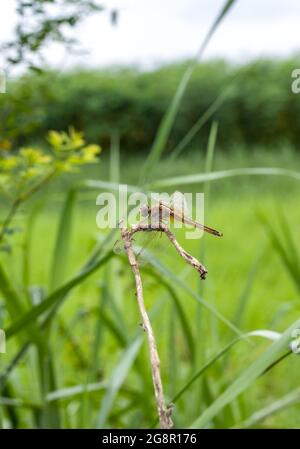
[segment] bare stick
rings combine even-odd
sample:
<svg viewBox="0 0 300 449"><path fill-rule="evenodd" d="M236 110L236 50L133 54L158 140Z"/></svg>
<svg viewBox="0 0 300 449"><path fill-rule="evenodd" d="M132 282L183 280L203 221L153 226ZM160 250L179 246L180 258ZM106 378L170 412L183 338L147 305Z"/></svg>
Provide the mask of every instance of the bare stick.
<svg viewBox="0 0 300 449"><path fill-rule="evenodd" d="M127 253L128 259L134 275L136 287L136 294L139 308L142 319L144 329L147 335L150 355L151 369L157 407L160 425L162 429L170 429L173 425L171 418L171 410L168 409L165 402L162 383L160 373L160 362L155 339L153 331L145 306L143 295L143 289L141 276L135 254L132 247L132 232L126 228L122 228L122 237L125 249Z"/></svg>
<svg viewBox="0 0 300 449"><path fill-rule="evenodd" d="M167 226L162 223L154 226L151 224L139 224L133 225L131 231L131 235L138 232L161 232L165 233L168 238L175 248L180 256L184 258L186 262L199 272L201 279L205 279L207 273L207 270L204 265L200 263L197 259L184 250L180 244L177 241L174 235Z"/></svg>
<svg viewBox="0 0 300 449"><path fill-rule="evenodd" d="M179 254L188 263L199 272L201 279L205 279L207 272L206 268L195 258L185 251L177 241L170 229L162 223L154 226L149 224L140 224L133 225L131 229L123 228L121 233L128 259L134 275L136 287L136 294L139 308L142 319L144 329L147 335L150 355L151 369L159 420L161 429L170 429L173 425L171 417L172 407L168 408L165 402L160 372L160 362L153 330L147 313L144 301L142 280L137 260L132 245L132 236L138 232L164 232Z"/></svg>

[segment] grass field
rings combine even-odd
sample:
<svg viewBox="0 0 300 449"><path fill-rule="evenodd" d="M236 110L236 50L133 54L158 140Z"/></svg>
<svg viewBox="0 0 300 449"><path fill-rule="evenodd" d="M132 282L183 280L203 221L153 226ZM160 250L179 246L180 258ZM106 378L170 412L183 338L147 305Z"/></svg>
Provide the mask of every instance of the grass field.
<svg viewBox="0 0 300 449"><path fill-rule="evenodd" d="M273 65L273 60L234 68L230 80L226 79L221 60L212 66L198 65L210 40L236 1L226 0L210 26L195 56L183 64L151 74L138 74L137 85L132 72L120 71L114 80L108 72L90 74L77 72L59 80L60 89L41 76L44 71L35 66L36 75L19 79L14 85L13 95L3 95L0 166L0 428L171 428L166 407L174 407L172 415L175 428L299 428L300 279L299 204L300 157L298 149L297 97L291 93L291 72L295 59ZM120 183L145 191L205 192L205 223L223 232L222 239L207 235L200 240L186 240L182 230L175 232L180 244L208 267L208 278L202 282L190 263L200 266L184 252L179 256L164 236L157 238L157 246L147 248L142 256L149 263L141 267L145 301L157 342L164 395L153 393L159 383L158 362L149 356L149 327L144 313L142 324L137 302L141 303L141 289L135 290L133 274L126 258L112 252L120 230L101 230L96 227L97 194L103 191L116 192ZM56 34L46 20L46 32L22 36L17 27L21 58L28 45L34 57L44 41ZM73 167L85 167L77 174L69 175ZM105 147L98 164L99 142ZM2 348L6 336L6 353ZM29 143L33 148L21 148Z"/></svg>
<svg viewBox="0 0 300 449"><path fill-rule="evenodd" d="M161 360L161 369L167 401L171 401L204 364L241 333L262 329L283 332L299 317L299 261L291 268L300 250L297 234L299 227L299 181L281 176L244 176L224 179L207 184L181 185L175 188L184 191L206 191L205 223L223 231L222 240L206 235L202 240L184 240L184 236L177 231L178 239L185 249L205 263L209 272L206 281L200 281L196 273L178 256L165 237L158 238L158 244L146 254L150 261L142 270L147 308L151 314ZM2 391L2 426L17 427L148 427L155 425L156 415L147 346L141 327L136 301L132 274L125 258L116 256L69 293L51 325L45 331L48 348L41 359L41 349L33 345L12 371ZM38 197L19 214L16 223L22 230L14 235L15 246L11 254L1 256L2 262L26 308L33 302L36 306L55 288L53 258L61 211L69 182L64 180L46 195ZM262 427L299 427L299 358L292 354L246 388L204 424L209 427L255 426ZM173 417L176 427L188 427L257 359L262 356L272 342L260 337L251 337L235 345L194 381L176 402ZM78 197L60 266L56 287L74 277L89 258L97 242L105 241L106 233L96 228L95 218L97 210L95 201L98 190L85 190ZM290 149L274 152L257 149L251 153L239 148L225 155L217 148L213 169L221 170L245 167L270 166L296 170L299 165L299 155ZM203 172L205 158L196 152L170 163L166 158L156 170L152 179ZM127 158L121 164L120 180L133 185L137 182L141 162ZM26 336L22 331L18 337L7 341L7 353L0 358L2 369L9 364ZM84 178L109 179L109 157L104 155L100 166L85 171ZM265 216L284 245L282 252L274 239L260 215ZM292 396L288 402L275 402L291 392ZM106 243L109 250L117 238L117 233ZM262 408L262 416L245 421ZM6 329L10 320L3 314ZM291 245L288 229L294 240ZM82 174L72 183L82 180ZM224 320L230 320L232 330ZM263 410L270 405L271 411Z"/></svg>

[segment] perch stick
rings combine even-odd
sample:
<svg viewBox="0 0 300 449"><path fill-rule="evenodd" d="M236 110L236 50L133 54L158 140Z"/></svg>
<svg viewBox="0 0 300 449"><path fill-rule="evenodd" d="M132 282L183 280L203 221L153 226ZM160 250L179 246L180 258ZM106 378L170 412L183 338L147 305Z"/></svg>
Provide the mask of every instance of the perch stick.
<svg viewBox="0 0 300 449"><path fill-rule="evenodd" d="M173 423L171 418L172 408L167 406L165 402L160 372L160 362L155 338L151 324L146 310L143 293L143 288L141 276L137 260L132 245L132 236L138 232L164 232L181 257L195 269L199 272L201 279L205 279L207 272L206 268L195 258L185 251L177 241L174 235L166 225L160 224L155 226L148 224L136 224L130 229L123 227L121 233L128 259L134 275L136 287L136 295L139 308L142 319L143 327L147 335L149 349L153 383L160 425L161 428L168 429L172 427Z"/></svg>

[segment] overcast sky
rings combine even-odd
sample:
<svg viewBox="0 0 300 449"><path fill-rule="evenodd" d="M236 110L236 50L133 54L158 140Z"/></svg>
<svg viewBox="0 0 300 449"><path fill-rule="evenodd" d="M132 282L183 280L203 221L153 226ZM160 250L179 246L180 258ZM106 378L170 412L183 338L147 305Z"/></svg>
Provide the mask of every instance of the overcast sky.
<svg viewBox="0 0 300 449"><path fill-rule="evenodd" d="M110 8L118 7L120 11L118 27L112 27L107 13L102 13L88 19L78 27L76 34L82 46L89 53L79 56L69 56L65 61L65 55L54 46L46 51L48 61L59 67L63 60L67 66L75 64L99 66L114 64L137 64L144 67L163 62L186 58L194 54L211 23L223 4L224 0L115 0L107 1L103 0L103 4ZM244 60L263 55L278 56L289 55L300 50L300 0L238 0L214 36L205 53L205 58L218 57L228 57L235 60ZM0 41L2 42L11 35L15 23L14 0L2 0L0 14Z"/></svg>

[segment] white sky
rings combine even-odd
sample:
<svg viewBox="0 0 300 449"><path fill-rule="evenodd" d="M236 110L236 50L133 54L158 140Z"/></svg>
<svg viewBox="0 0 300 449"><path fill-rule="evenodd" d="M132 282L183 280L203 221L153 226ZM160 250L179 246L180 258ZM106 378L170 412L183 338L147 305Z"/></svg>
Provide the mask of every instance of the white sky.
<svg viewBox="0 0 300 449"><path fill-rule="evenodd" d="M61 66L62 62L67 66L75 64L98 66L104 66L112 64L137 64L144 67L163 62L167 62L188 57L194 54L213 20L223 4L223 0L103 0L103 4L110 8L117 6L121 10L118 27L111 26L108 14L102 13L88 19L76 29L76 35L84 49L89 51L84 54L65 58L65 54L53 46L46 51L47 60L55 66ZM264 55L277 56L289 55L300 50L300 0L238 0L215 34L206 51L205 58L218 57L227 57L237 60L243 60ZM14 8L15 4L14 0L1 0L0 17L0 42L11 36L15 21Z"/></svg>

